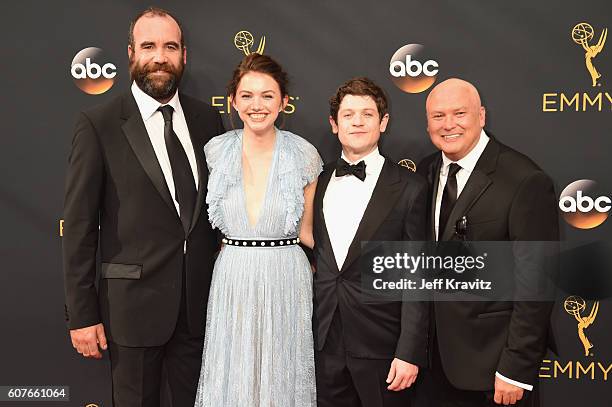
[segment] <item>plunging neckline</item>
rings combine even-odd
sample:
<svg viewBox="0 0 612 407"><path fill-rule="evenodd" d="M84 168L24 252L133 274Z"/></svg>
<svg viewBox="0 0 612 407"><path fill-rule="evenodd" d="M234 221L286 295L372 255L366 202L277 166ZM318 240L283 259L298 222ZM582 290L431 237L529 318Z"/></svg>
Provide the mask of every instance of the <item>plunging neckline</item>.
<svg viewBox="0 0 612 407"><path fill-rule="evenodd" d="M273 153L267 177L264 195L258 215L255 224L251 224L248 214L246 192L244 182L244 169L242 156L243 148L244 130L240 136L240 174L241 178L240 182L242 199L242 210L245 222L249 230L253 231L257 230L263 216L267 207L268 197L271 181L276 170L277 155L279 148L281 133L278 129L275 129L275 137Z"/></svg>

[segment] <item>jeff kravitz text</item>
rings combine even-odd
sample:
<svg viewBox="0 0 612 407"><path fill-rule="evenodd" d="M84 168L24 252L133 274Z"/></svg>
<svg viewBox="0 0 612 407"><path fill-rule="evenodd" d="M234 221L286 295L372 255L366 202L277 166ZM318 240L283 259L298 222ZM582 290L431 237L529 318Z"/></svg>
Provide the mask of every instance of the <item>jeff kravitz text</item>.
<svg viewBox="0 0 612 407"><path fill-rule="evenodd" d="M407 273L413 275L418 272L424 273L429 272L436 273L445 272L455 273L460 275L467 271L475 272L484 270L486 265L485 261L488 255L486 252L477 256L468 255L458 256L427 255L423 252L415 256L405 252L396 254L392 256L377 256L372 259L372 273L377 274L393 272ZM492 282L481 278L475 278L468 281L451 277L437 278L431 278L427 276L419 279L409 278L395 278L390 281L382 278L377 278L372 281L372 289L377 290L447 290L476 291L492 289Z"/></svg>

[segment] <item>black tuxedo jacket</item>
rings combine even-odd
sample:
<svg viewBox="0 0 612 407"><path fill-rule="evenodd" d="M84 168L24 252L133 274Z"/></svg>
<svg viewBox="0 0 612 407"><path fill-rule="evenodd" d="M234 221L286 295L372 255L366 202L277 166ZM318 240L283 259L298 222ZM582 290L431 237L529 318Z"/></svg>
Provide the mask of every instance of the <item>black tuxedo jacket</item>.
<svg viewBox="0 0 612 407"><path fill-rule="evenodd" d="M435 327L443 368L450 382L459 389L484 391L493 389L495 371L508 378L527 384L535 384L539 367L547 345L552 302L484 302L441 302L434 302ZM466 241L559 241L557 202L552 181L538 166L527 157L491 138L451 212L446 228L440 234L440 241L459 240L455 232L456 221L465 215L468 220ZM434 218L436 197L442 160L441 153L437 152L426 158L418 165L418 172L427 178L430 189L429 198L429 232L431 241L435 239Z"/></svg>
<svg viewBox="0 0 612 407"><path fill-rule="evenodd" d="M386 159L380 175L341 270L338 269L325 223L323 208L323 199L330 179L335 169L335 162L327 164L319 177L314 200L314 230L315 244L314 251L316 270L314 277L314 327L316 347L322 351L336 308L339 312L343 328L343 337L346 350L354 358L391 359L395 357L422 366L427 363L427 337L428 309L424 303L410 302L395 302L363 303L359 262L362 241L400 241L405 240L424 241L426 236L426 183L420 176ZM351 204L351 197L346 197L346 206Z"/></svg>
<svg viewBox="0 0 612 407"><path fill-rule="evenodd" d="M207 300L218 238L208 222L204 206L208 173L203 150L204 144L212 137L224 131L219 113L205 103L181 94L180 98L195 153L199 175L197 201L189 233L185 233L133 95L129 92L102 105L81 113L77 121L67 173L65 196L63 249L66 303L66 315L70 330L103 322L107 336L113 341L124 346L156 346L165 343L172 335L178 315L183 281L182 272L184 265L187 312L190 330L195 335L203 335ZM97 257L101 260L98 292L95 285Z"/></svg>

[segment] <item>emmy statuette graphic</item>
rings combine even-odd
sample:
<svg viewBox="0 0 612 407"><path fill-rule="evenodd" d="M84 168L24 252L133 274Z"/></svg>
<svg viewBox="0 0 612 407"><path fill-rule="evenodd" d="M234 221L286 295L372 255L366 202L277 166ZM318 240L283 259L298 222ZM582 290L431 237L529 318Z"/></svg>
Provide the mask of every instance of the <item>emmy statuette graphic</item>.
<svg viewBox="0 0 612 407"><path fill-rule="evenodd" d="M594 38L594 29L590 24L584 22L576 24L573 28L571 35L574 42L582 46L585 52L585 63L592 80L592 86L594 87L598 86L598 79L601 78L601 73L599 73L593 64L593 59L603 50L607 36L607 28L603 29L598 41L596 45L589 45L589 41Z"/></svg>
<svg viewBox="0 0 612 407"><path fill-rule="evenodd" d="M403 159L399 161L398 164L412 171L412 172L416 172L416 165L413 160L407 159Z"/></svg>
<svg viewBox="0 0 612 407"><path fill-rule="evenodd" d="M586 336L584 330L592 324L596 318L599 307L599 301L595 301L588 316L582 316L582 311L586 310L586 304L585 300L578 296L569 296L564 303L564 308L567 313L575 318L578 323L578 335L583 345L585 353L585 356L589 356L589 352L593 345Z"/></svg>
<svg viewBox="0 0 612 407"><path fill-rule="evenodd" d="M234 41L234 45L247 56L252 53L256 53L262 55L264 51L265 45L266 40L264 35L260 40L257 48L255 51L251 51L251 47L254 43L254 38L252 34L248 31L243 30L235 34Z"/></svg>

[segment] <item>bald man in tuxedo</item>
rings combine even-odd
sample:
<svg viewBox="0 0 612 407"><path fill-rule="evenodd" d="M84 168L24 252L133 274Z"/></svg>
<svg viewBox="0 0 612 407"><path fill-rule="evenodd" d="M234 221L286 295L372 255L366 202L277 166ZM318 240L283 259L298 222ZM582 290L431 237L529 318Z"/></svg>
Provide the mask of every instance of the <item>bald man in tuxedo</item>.
<svg viewBox="0 0 612 407"><path fill-rule="evenodd" d="M484 129L486 113L477 90L472 84L460 79L448 79L432 89L426 101L427 127L432 142L440 151L425 158L418 166L418 170L429 182L429 235L431 240L444 241L462 240L473 241L559 241L557 202L552 181L531 159L500 142ZM547 344L552 303L539 301L504 302L499 301L463 302L433 301L430 343L434 389L431 393L436 406L489 406L494 404L533 406L538 405L537 388L537 374ZM467 228L462 237L455 227L460 219L467 219Z"/></svg>

